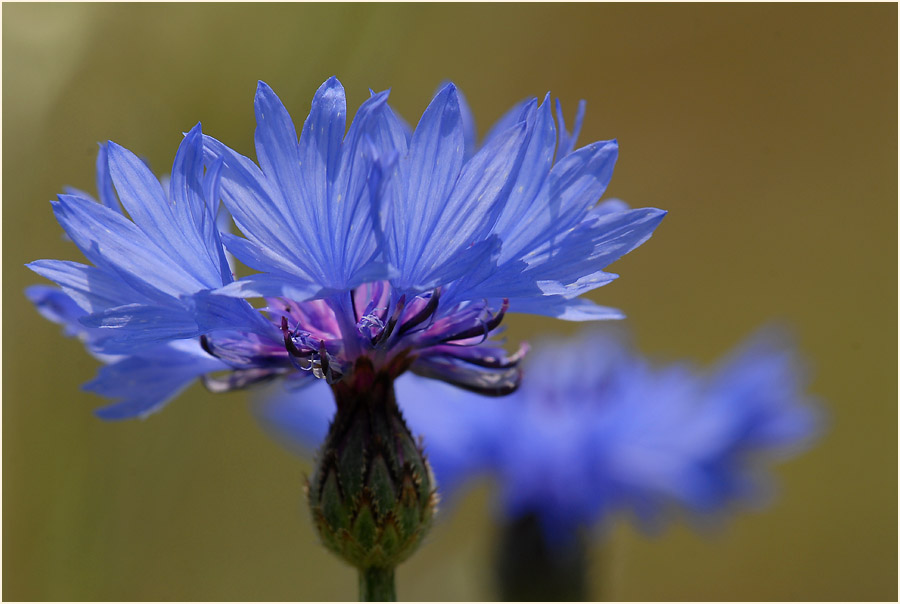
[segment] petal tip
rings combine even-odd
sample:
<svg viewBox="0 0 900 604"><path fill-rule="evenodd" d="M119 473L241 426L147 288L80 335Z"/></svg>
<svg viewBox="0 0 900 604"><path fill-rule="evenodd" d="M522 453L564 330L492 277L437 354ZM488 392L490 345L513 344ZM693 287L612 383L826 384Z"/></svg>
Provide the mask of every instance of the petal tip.
<svg viewBox="0 0 900 604"><path fill-rule="evenodd" d="M201 122L197 122L189 131L183 134L184 138L181 144L188 144L196 142L202 146L202 135L203 137Z"/></svg>
<svg viewBox="0 0 900 604"><path fill-rule="evenodd" d="M343 94L344 88L342 84L336 76L332 75L318 89L316 96L325 93L335 94L336 93Z"/></svg>
<svg viewBox="0 0 900 604"><path fill-rule="evenodd" d="M268 84L261 80L258 82L256 91L254 97L254 105L258 107L262 104L272 102L278 98L273 89Z"/></svg>
<svg viewBox="0 0 900 604"><path fill-rule="evenodd" d="M111 140L109 140L105 143L107 151L110 156L120 154L128 150Z"/></svg>

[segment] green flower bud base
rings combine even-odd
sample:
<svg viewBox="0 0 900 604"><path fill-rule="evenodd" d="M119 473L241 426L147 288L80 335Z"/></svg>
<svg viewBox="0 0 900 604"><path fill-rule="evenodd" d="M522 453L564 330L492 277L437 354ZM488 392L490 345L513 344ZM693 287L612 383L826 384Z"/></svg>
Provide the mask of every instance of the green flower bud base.
<svg viewBox="0 0 900 604"><path fill-rule="evenodd" d="M324 545L360 571L360 597L364 600L395 600L393 577L395 567L415 551L430 526L437 502L434 479L421 447L416 443L401 414L395 398L392 373L376 373L367 359L360 359L350 376L333 386L337 407L337 411L319 456L314 475L308 486L308 494L314 522Z"/></svg>

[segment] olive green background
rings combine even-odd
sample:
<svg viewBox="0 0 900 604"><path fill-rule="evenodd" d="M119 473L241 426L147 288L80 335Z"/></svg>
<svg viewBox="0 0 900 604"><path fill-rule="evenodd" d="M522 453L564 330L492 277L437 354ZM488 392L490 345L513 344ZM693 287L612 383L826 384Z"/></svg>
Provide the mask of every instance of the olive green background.
<svg viewBox="0 0 900 604"><path fill-rule="evenodd" d="M469 97L481 133L514 102L552 89L572 115L579 98L589 101L582 142L618 137L621 156L608 194L670 211L651 241L612 267L622 279L591 294L594 300L625 309L638 346L649 355L711 362L758 327L775 319L791 326L812 371L811 389L828 407L828 431L814 449L777 467L778 488L764 509L739 509L728 521L701 531L680 522L656 536L643 536L622 521L597 543L594 553L593 597L619 599L731 599L893 600L897 599L897 297L897 5L216 5L4 4L3 19L3 594L5 600L268 600L356 598L356 574L318 546L302 500L301 480L310 467L269 441L254 421L246 393L212 396L197 385L149 420L107 424L91 416L101 400L79 389L98 364L27 305L21 289L42 280L21 265L36 258L79 258L73 246L63 240L47 203L67 184L92 191L96 141L112 139L146 157L158 172L167 172L182 133L201 120L205 131L252 156L253 96L258 78L272 85L300 124L316 87L332 73L341 77L353 109L374 89L391 88L394 107L414 124L439 82L452 78ZM399 595L407 599L491 599L492 485L483 483L446 514L418 554L398 570ZM578 324L513 316L508 334L513 341L580 329Z"/></svg>

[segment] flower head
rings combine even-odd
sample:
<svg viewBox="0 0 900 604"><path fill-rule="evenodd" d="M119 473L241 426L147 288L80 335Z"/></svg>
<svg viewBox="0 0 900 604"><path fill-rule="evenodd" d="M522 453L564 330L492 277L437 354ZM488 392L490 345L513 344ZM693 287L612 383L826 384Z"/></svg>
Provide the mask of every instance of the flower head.
<svg viewBox="0 0 900 604"><path fill-rule="evenodd" d="M407 370L485 394L506 394L517 388L524 348L511 356L489 338L495 335L506 312L538 313L573 320L617 318L622 314L577 297L615 278L604 267L648 239L665 212L650 208L632 210L618 200L595 205L609 182L619 146L611 140L574 148L583 110L579 111L574 136L553 118L549 99L524 101L502 118L478 148L474 143L471 113L452 83L437 92L412 133L387 104L388 92L374 94L360 106L348 129L344 87L333 77L320 86L299 135L286 109L272 90L261 81L256 94L256 163L194 127L181 143L166 188L135 155L112 143L102 149L96 166L100 203L74 190L52 202L57 219L92 265L43 259L28 266L61 286L61 293L33 294L45 315L62 322L104 360L138 357L157 347L177 345L197 352L200 368L215 360L228 375L199 374L213 391L227 390L279 376L301 384L320 377L333 384L350 379L360 360L393 378ZM225 250L257 273L235 280ZM242 235L221 232L220 200ZM166 400L155 400L131 411L142 416L160 407ZM61 295L75 305L62 314ZM246 299L263 298L262 308L253 307Z"/></svg>
<svg viewBox="0 0 900 604"><path fill-rule="evenodd" d="M791 454L810 441L817 429L819 414L804 390L792 353L773 334L763 334L741 348L711 372L701 372L685 364L655 367L634 353L617 338L595 333L572 341L546 343L528 358L522 388L503 400L487 401L476 395L408 376L397 381L398 398L412 429L421 435L443 494L450 495L477 475L492 475L499 481L504 513L511 520L537 516L550 542L564 540L579 528L593 525L610 513L624 508L650 524L673 505L699 514L721 511L732 501L753 496L759 485L754 463L764 456ZM274 398L259 407L264 424L280 438L314 448L324 436L327 412L314 388L293 395Z"/></svg>

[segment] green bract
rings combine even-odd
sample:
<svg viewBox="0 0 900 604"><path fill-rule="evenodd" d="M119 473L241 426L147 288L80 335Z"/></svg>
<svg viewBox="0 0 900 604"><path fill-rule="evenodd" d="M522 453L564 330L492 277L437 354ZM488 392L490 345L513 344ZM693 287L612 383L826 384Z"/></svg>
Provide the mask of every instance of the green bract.
<svg viewBox="0 0 900 604"><path fill-rule="evenodd" d="M392 377L386 373L375 373L370 362L362 358L355 366L353 383L340 382L333 386L338 409L320 453L314 475L308 486L308 494L314 522L324 544L348 563L362 570L373 568L392 569L414 552L430 525L437 504L436 485L423 451L409 430L396 403Z"/></svg>

